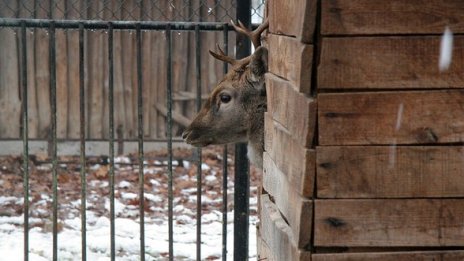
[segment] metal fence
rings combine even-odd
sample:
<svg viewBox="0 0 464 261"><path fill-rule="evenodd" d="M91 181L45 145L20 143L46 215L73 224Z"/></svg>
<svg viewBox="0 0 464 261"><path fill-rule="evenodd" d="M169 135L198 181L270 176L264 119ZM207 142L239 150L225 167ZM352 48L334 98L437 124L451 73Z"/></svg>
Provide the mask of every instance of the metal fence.
<svg viewBox="0 0 464 261"><path fill-rule="evenodd" d="M136 20L145 21L149 20L156 21L204 21L226 22L236 18L237 0L126 0L107 0L103 1L79 0L22 0L18 1L0 0L0 7L3 17L16 18L70 19L103 20ZM256 17L256 22L263 18L264 1L260 0L252 0L251 13L252 17Z"/></svg>
<svg viewBox="0 0 464 261"><path fill-rule="evenodd" d="M85 65L88 58L84 55L87 47L85 44L86 32L90 30L100 30L105 32L107 65L104 69L108 78L108 94L104 101L108 104L108 122L101 122L108 126L108 170L109 196L110 246L111 260L115 260L118 254L116 238L115 171L115 145L116 139L114 87L115 70L114 65L114 33L120 30L132 31L135 35L137 92L137 133L138 151L134 163L138 169L138 200L140 260L155 258L146 254L145 207L144 169L151 164L147 162L144 150L144 112L143 82L144 75L142 66L143 52L143 31L163 31L165 39L166 81L166 91L165 102L167 110L166 125L167 168L168 230L169 235L166 259L175 260L174 237L174 209L173 137L173 91L173 78L172 71L173 57L172 36L174 32L187 31L194 33L196 70L195 75L196 95L195 100L196 110L199 110L202 99L202 85L200 68L202 63L200 33L208 31L222 32L225 51L229 50L229 32L232 28L228 24L220 22L172 22L177 19L193 20L192 16L184 17L179 13L175 14L167 21L145 21L144 19L158 19L157 16L150 16L145 12L155 10L162 15L158 1L133 1L140 12L140 16L134 17L128 14L125 18L140 21L112 21L18 18L18 13L0 18L0 27L17 29L20 46L18 47L21 109L21 136L23 140L23 152L22 161L24 201L23 205L24 221L24 260L29 260L30 241L29 232L31 228L30 219L30 168L28 114L28 80L27 57L28 31L32 28L42 28L47 30L50 77L49 85L51 126L50 133L51 146L50 157L52 180L52 201L51 232L53 239L53 260L59 260L58 249L61 242L58 238L60 228L59 219L59 167L61 163L57 151L57 88L56 35L59 30L78 30L79 88L79 96L74 98L79 100L79 133L80 153L78 162L80 175L81 259L87 261L87 249L88 245L87 230L86 202L88 197L87 180L89 159L86 154L86 127L88 123L86 109L86 96ZM235 200L234 260L247 260L248 252L249 177L246 156L246 147L240 145L235 147L235 179L237 183L235 187ZM202 211L202 164L201 149L196 149L194 159L197 165L196 222L196 260L202 260L202 227L201 223ZM227 260L227 226L228 200L227 196L228 182L228 150L226 146L223 151L222 186L223 195L222 202L222 259ZM3 7L12 12L19 9L15 5L28 6L27 10L31 10L31 14L37 12L37 8L44 8L40 1L2 1ZM251 2L243 1L242 9L234 3L231 8L235 8L244 23L250 25L251 17L247 8ZM166 1L172 9L184 8L188 1ZM116 5L118 12L129 13L134 11L123 6L129 1L119 1L120 5ZM65 16L77 1L66 1L66 9L60 9ZM98 18L107 9L93 10L94 15L85 17ZM242 50L237 50L237 55L244 55L250 51L246 44ZM55 1L49 1L47 6L60 5ZM227 64L224 64L223 73L227 73ZM54 18L55 14L50 12L48 18ZM210 1L199 1L200 6ZM215 8L222 2L216 1ZM84 9L90 8L89 4Z"/></svg>
<svg viewBox="0 0 464 261"><path fill-rule="evenodd" d="M66 21L80 20L93 21L158 21L199 22L228 22L236 17L237 2L233 0L209 1L158 1L112 0L100 1L78 0L26 0L16 1L0 0L0 17L6 18L35 19L50 19ZM136 121L136 99L137 86L135 57L137 52L135 35L129 30L116 30L114 37L114 49L121 54L115 55L115 125L118 140L129 141L137 141ZM144 134L146 139L154 141L166 138L166 119L167 109L164 103L166 79L161 76L166 74L165 43L163 33L157 30L143 30L144 57L142 63L145 74L150 73L144 80L146 101L144 105L146 111L151 108L144 116ZM79 140L79 106L74 96L78 95L77 30L57 30L56 43L58 105L58 140ZM47 90L50 79L48 64L49 53L47 29L39 28L28 31L28 66L30 95L29 138L43 141L50 139L50 96ZM86 30L85 47L85 68L88 72L84 79L92 88L86 92L86 97L91 101L86 104L86 113L90 123L87 127L88 138L97 141L108 138L108 127L97 123L108 120L108 103L98 102L101 96L108 96L107 71L99 69L107 63L107 48L104 31L99 30ZM196 100L196 91L191 82L196 81L194 71L196 66L194 56L195 41L193 31L183 31L173 34L173 103L174 136L178 137L194 115L193 108ZM19 63L18 47L21 39L11 30L0 30L0 45L9 64L6 70L0 70L0 79L8 77L8 93L3 97L6 101L3 108L11 112L11 115L0 114L0 140L9 139L19 139L21 101L16 94L19 90ZM212 59L208 59L208 49L215 49L215 43L223 41L221 33L202 31L200 35L203 43L201 56L204 64L201 68L201 76L204 98L211 87L216 84L222 71L221 65ZM264 5L259 1L255 1L255 8L250 9L254 23L260 23ZM235 42L235 35L231 34L228 44L232 46ZM151 45L159 48L150 48Z"/></svg>

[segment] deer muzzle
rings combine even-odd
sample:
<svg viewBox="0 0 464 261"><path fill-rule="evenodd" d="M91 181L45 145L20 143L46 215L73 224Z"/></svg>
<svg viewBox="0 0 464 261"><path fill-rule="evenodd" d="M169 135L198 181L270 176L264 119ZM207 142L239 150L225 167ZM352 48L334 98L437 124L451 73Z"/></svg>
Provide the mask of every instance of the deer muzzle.
<svg viewBox="0 0 464 261"><path fill-rule="evenodd" d="M182 138L183 138L185 142L193 146L199 147L203 147L209 145L213 143L213 139L205 137L205 135L202 135L200 131L193 129L186 129L182 134Z"/></svg>

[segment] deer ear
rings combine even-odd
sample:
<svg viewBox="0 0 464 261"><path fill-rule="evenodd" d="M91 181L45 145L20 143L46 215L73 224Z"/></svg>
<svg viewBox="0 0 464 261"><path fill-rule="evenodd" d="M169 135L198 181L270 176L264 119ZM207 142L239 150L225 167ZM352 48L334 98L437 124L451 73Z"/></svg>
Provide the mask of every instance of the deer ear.
<svg viewBox="0 0 464 261"><path fill-rule="evenodd" d="M256 49L256 50L252 55L251 60L249 65L251 73L251 80L256 82L263 81L263 78L268 69L268 52L267 48L261 46Z"/></svg>

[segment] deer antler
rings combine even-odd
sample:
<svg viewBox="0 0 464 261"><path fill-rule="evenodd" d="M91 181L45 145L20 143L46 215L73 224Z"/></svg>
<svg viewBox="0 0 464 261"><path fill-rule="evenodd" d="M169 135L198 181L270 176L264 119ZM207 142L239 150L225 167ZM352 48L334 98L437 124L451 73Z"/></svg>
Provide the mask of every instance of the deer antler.
<svg viewBox="0 0 464 261"><path fill-rule="evenodd" d="M239 64L242 65L249 62L250 58L248 57L238 60L231 57L225 54L223 50L220 48L219 44L215 44L217 45L218 53L212 52L214 51L209 50L210 54L217 59L228 63L234 66Z"/></svg>
<svg viewBox="0 0 464 261"><path fill-rule="evenodd" d="M253 44L255 48L261 46L261 35L263 31L269 27L269 22L267 18L264 22L254 30L252 31L248 29L244 26L242 22L238 21L239 25L237 25L231 20L232 25L236 31L249 37ZM217 45L218 53L209 50L210 54L217 59L228 63L233 66L238 65L242 66L246 64L251 60L251 56L238 60L231 57L225 54L218 44Z"/></svg>
<svg viewBox="0 0 464 261"><path fill-rule="evenodd" d="M261 35L265 29L266 30L269 26L269 21L266 17L265 21L254 30L252 31L246 28L240 20L238 21L238 25L237 25L231 20L232 25L236 31L249 37L253 44L254 48L261 46Z"/></svg>

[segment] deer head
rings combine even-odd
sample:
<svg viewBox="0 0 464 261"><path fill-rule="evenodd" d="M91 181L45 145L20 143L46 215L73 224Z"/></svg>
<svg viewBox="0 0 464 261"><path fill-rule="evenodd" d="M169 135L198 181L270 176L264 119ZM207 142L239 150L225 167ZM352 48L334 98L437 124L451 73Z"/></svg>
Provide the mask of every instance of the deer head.
<svg viewBox="0 0 464 261"><path fill-rule="evenodd" d="M248 154L252 163L262 169L262 153L264 149L264 113L266 109L266 94L264 76L267 71L267 49L261 46L261 34L268 26L268 22L266 21L254 31L247 30L241 23L233 26L237 32L247 35L251 40L256 50L251 56L238 60L229 57L218 47L218 53L210 51L211 56L231 64L231 69L212 91L200 111L182 135L184 140L191 145L201 147L213 144L225 144L241 142L248 142Z"/></svg>

